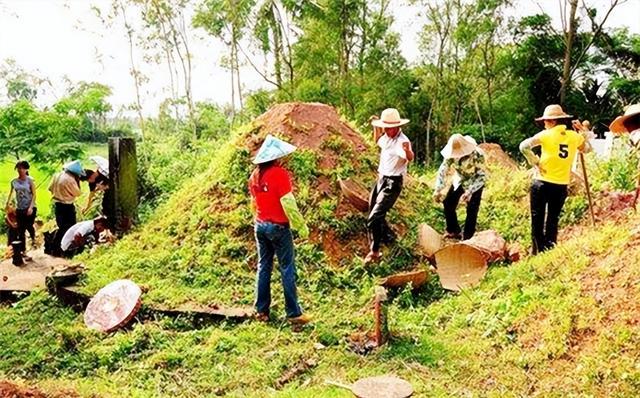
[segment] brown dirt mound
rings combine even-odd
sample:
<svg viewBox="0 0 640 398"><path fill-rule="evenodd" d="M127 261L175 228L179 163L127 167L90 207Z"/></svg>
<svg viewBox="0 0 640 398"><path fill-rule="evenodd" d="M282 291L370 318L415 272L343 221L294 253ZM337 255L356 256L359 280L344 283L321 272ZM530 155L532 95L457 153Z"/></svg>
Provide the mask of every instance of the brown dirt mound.
<svg viewBox="0 0 640 398"><path fill-rule="evenodd" d="M351 150L353 154L365 152L367 146L362 136L343 120L335 109L329 105L318 103L285 103L275 105L254 121L254 128L249 147L253 155L258 150L264 137L269 133L286 139L299 148L311 150L318 154L319 164L320 169L330 169L339 165L340 158L345 156L345 151ZM352 157L351 161L358 162L356 157Z"/></svg>
<svg viewBox="0 0 640 398"><path fill-rule="evenodd" d="M79 397L78 394L70 390L66 390L54 393L45 393L37 389L28 387L23 387L8 381L0 381L0 398L70 398Z"/></svg>
<svg viewBox="0 0 640 398"><path fill-rule="evenodd" d="M615 192L605 191L600 194L594 205L596 219L605 221L615 219L613 220L619 219L625 216L628 210L632 209L635 193L633 192Z"/></svg>
<svg viewBox="0 0 640 398"><path fill-rule="evenodd" d="M498 167L506 168L510 170L514 170L518 169L518 164L507 154L503 150L500 145L492 143L484 143L478 145L485 153L485 157L487 164L491 166Z"/></svg>
<svg viewBox="0 0 640 398"><path fill-rule="evenodd" d="M359 212L343 195L336 179L336 170L342 167L349 167L361 176L375 175L375 171L362 161L369 155L374 156L375 152L370 150L362 135L341 118L335 108L321 103L293 103L276 104L255 120L248 136L246 145L253 158L268 133L286 140L301 149L311 151L316 155L319 177L311 182L313 200L330 199L339 199L335 217L340 218ZM352 257L354 253L362 251L367 245L364 224L362 234L346 241L340 241L332 231L311 234L311 239L320 243L330 259L335 260ZM364 196L368 201L368 192L362 187Z"/></svg>

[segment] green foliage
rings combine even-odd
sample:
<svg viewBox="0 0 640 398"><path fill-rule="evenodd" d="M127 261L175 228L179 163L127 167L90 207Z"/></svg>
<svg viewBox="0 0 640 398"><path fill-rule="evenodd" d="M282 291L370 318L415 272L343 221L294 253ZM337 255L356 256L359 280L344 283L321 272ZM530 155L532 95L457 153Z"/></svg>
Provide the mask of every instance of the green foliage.
<svg viewBox="0 0 640 398"><path fill-rule="evenodd" d="M589 158L589 163L593 165L590 169L591 181L593 187L596 191L611 190L626 191L626 192L634 190L637 186L638 174L638 166L640 163L640 154L636 151L632 151L624 148L630 148L630 143L625 142L623 150L615 151L609 159L603 160L592 157Z"/></svg>
<svg viewBox="0 0 640 398"><path fill-rule="evenodd" d="M111 105L106 100L112 93L109 87L99 83L93 83L81 82L72 88L67 96L56 103L53 107L56 113L64 116L78 118L80 119L80 124L73 133L76 139L81 141L100 142L106 142L109 136L113 136L132 135L129 133L123 133L122 130L111 131L107 124L106 119L107 115L112 109Z"/></svg>
<svg viewBox="0 0 640 398"><path fill-rule="evenodd" d="M80 125L79 117L61 115L53 111L40 111L32 104L24 100L20 100L0 109L0 159L10 155L16 159L26 158L45 167L50 167L65 160L77 158L82 154L82 146L75 141L74 132Z"/></svg>

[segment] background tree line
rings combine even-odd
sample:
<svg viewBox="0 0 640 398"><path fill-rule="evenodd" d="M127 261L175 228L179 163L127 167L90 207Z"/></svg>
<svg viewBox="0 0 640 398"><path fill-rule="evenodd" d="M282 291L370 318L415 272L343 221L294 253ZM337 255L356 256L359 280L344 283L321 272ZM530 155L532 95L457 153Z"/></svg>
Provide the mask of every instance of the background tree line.
<svg viewBox="0 0 640 398"><path fill-rule="evenodd" d="M497 142L512 152L520 140L538 130L531 120L549 103L562 103L574 114L592 121L598 133L604 132L609 121L627 104L640 101L640 37L612 23L611 11L628 0L560 0L560 29L543 7L538 15L512 18L515 0L411 0L421 10L420 59L412 65L400 54L400 35L392 30L393 8L398 4L389 0L176 0L113 0L108 7L94 7L104 26L125 26L132 84L136 88L130 109L137 115L136 123L115 123L106 116L113 112L107 100L111 89L99 83L71 84L66 96L48 109L39 109L33 104L39 90L45 89L46 81L26 74L15 65L6 65L1 77L5 87L6 105L0 107L0 155L22 156L27 153L36 161L75 157L78 140L102 141L111 134L136 133L140 138L161 143L160 137L171 137L175 151L198 150L202 143L225 136L231 128L265 111L271 104L284 101L318 101L337 106L344 115L364 127L370 115L393 105L412 120L406 131L414 143L419 162L429 166L450 134L457 132L473 135L477 140ZM189 38L196 31L224 44L227 52L220 60L227 71L232 94L227 106L196 102L193 97L192 47ZM142 115L143 88L147 80L139 66L140 53L145 61L168 70L168 97L153 118ZM243 84L242 68L249 67L263 79L267 88L250 91Z"/></svg>

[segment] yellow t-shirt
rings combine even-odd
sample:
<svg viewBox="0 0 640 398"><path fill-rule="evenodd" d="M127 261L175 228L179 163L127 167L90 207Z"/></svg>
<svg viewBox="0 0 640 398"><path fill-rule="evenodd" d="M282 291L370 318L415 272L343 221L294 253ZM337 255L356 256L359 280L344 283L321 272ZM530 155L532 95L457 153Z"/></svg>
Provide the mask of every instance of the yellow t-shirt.
<svg viewBox="0 0 640 398"><path fill-rule="evenodd" d="M537 179L556 184L569 185L571 176L571 169L575 159L579 147L584 143L585 139L582 135L572 130L567 130L565 125L559 125L543 131L536 136L541 143L541 154L539 167L545 171L540 173Z"/></svg>

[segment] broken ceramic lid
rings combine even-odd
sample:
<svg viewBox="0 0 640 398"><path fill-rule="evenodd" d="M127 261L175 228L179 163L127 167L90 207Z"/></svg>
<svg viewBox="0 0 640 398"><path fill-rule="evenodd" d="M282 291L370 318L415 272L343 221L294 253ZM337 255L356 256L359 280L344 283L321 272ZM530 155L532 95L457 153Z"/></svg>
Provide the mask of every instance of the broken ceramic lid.
<svg viewBox="0 0 640 398"><path fill-rule="evenodd" d="M485 253L475 247L463 243L459 243L447 246L435 253L436 271L439 276L442 287L448 290L459 291L463 289L475 286L482 280L488 269Z"/></svg>
<svg viewBox="0 0 640 398"><path fill-rule="evenodd" d="M353 384L351 389L354 395L360 398L405 398L410 397L413 393L413 389L410 383L393 375L383 375L362 379Z"/></svg>
<svg viewBox="0 0 640 398"><path fill-rule="evenodd" d="M126 325L136 314L140 308L142 291L139 286L130 280L119 280L109 284L98 291L98 292L90 301L84 315L85 324L92 329L104 332L110 332Z"/></svg>
<svg viewBox="0 0 640 398"><path fill-rule="evenodd" d="M422 253L428 257L432 257L437 251L441 249L443 244L441 235L434 229L427 224L423 223L419 225L418 234L418 240Z"/></svg>
<svg viewBox="0 0 640 398"><path fill-rule="evenodd" d="M357 209L362 212L369 212L369 204L368 193L366 189L361 184L350 179L343 180L339 179L339 183L340 187L342 193L349 203L350 203Z"/></svg>

